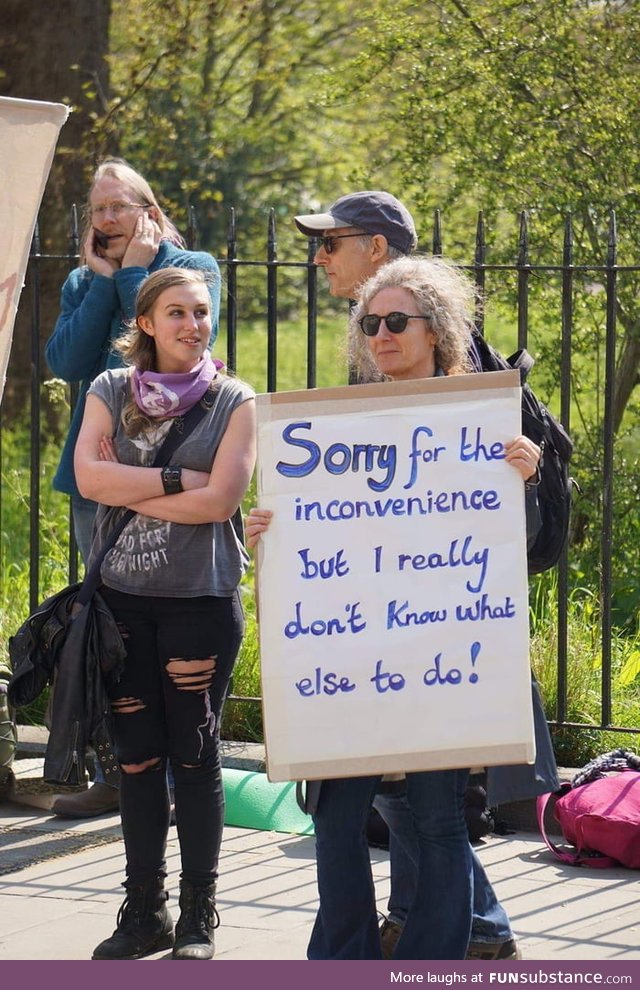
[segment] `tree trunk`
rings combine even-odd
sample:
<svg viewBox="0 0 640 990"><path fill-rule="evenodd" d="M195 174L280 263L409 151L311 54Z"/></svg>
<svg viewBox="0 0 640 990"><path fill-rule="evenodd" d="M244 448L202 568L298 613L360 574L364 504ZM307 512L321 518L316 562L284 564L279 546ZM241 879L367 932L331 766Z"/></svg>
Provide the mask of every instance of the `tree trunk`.
<svg viewBox="0 0 640 990"><path fill-rule="evenodd" d="M630 327L627 325L624 340L617 366L615 379L613 405L614 431L618 431L628 403L634 389L640 382L640 326L636 323Z"/></svg>
<svg viewBox="0 0 640 990"><path fill-rule="evenodd" d="M61 132L40 213L41 254L59 254L68 250L70 229L70 207L75 201L81 207L86 196L88 180L95 163L91 159L91 142L87 139L93 123L90 113L101 115L108 99L109 77L107 61L111 0L0 0L0 66L0 95L66 104L74 108ZM31 364L32 291L34 272L31 264L18 311L3 403L3 419L6 425L28 401ZM43 259L40 264L40 350L50 333L58 312L60 287L70 267L70 261ZM48 377L48 370L42 361L42 378Z"/></svg>

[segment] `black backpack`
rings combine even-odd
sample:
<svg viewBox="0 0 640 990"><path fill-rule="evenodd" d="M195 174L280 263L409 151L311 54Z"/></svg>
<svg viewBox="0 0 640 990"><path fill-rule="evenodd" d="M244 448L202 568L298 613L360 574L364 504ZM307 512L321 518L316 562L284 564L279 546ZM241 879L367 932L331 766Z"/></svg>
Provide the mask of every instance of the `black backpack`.
<svg viewBox="0 0 640 990"><path fill-rule="evenodd" d="M476 371L497 371L514 369L520 372L522 391L522 433L541 447L541 458L539 464L540 478L538 496L542 525L534 544L527 553L529 575L534 575L553 567L559 560L568 536L573 480L569 477L568 467L573 448L572 442L563 427L536 396L525 381L535 361L526 350L520 350L506 359L488 343L476 328L472 334L472 347L469 356Z"/></svg>
<svg viewBox="0 0 640 990"><path fill-rule="evenodd" d="M484 787L474 782L479 775L471 775L470 782L466 789L464 801L464 813L470 842L475 843L495 829L495 822L491 811L487 806L486 799L487 795ZM389 828L375 807L370 807L366 825L366 832L367 842L370 847L389 850ZM406 793L406 780L394 782L393 790L397 793Z"/></svg>

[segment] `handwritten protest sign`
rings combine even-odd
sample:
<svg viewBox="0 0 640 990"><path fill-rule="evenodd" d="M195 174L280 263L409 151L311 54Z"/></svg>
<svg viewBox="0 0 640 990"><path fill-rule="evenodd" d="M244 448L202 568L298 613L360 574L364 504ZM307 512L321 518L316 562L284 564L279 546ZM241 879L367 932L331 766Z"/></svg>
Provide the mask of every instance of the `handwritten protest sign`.
<svg viewBox="0 0 640 990"><path fill-rule="evenodd" d="M258 551L258 595L268 777L275 781L534 761L528 645L528 616L523 483L518 472L504 461L504 444L521 432L519 376L515 371L258 396L258 502L275 513Z"/></svg>

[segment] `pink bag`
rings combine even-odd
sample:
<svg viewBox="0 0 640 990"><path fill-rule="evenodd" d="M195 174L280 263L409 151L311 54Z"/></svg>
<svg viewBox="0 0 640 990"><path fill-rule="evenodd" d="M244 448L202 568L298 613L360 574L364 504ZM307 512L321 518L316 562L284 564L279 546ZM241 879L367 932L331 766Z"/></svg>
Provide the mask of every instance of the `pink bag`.
<svg viewBox="0 0 640 990"><path fill-rule="evenodd" d="M579 774L574 783L563 785L555 803L554 816L561 826L564 838L578 849L573 853L560 849L549 840L544 827L544 811L553 794L540 795L537 800L538 825L547 846L563 862L600 868L623 865L635 869L640 868L640 772L634 769L624 769L608 776L599 771L599 778L575 785L586 774ZM602 765L606 758L599 758Z"/></svg>

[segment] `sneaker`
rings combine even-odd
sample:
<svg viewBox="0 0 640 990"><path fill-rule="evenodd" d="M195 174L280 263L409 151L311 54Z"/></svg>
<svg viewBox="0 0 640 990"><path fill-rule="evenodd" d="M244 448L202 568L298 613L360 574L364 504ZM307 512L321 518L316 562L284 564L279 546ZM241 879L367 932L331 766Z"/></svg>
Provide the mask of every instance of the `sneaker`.
<svg viewBox="0 0 640 990"><path fill-rule="evenodd" d="M96 783L86 790L68 795L56 795L51 807L51 814L63 817L79 819L91 818L119 811L119 793L118 789L103 783Z"/></svg>
<svg viewBox="0 0 640 990"><path fill-rule="evenodd" d="M465 958L468 960L498 960L521 959L521 954L516 941L512 938L501 942L470 942Z"/></svg>
<svg viewBox="0 0 640 990"><path fill-rule="evenodd" d="M379 930L383 959L388 960L392 959L393 954L395 947L402 932L402 926L388 918L384 918Z"/></svg>

